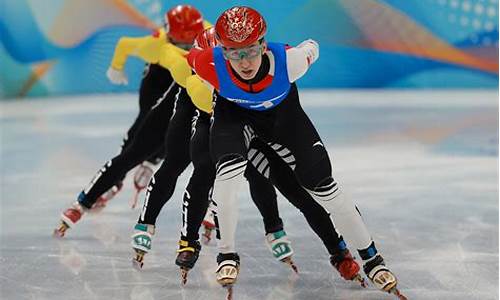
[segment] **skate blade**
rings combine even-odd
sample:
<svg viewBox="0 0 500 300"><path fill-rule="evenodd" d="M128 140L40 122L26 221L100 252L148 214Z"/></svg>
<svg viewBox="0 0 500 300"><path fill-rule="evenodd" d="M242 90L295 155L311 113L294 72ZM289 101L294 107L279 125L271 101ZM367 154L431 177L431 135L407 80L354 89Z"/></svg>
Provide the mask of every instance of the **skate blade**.
<svg viewBox="0 0 500 300"><path fill-rule="evenodd" d="M367 288L368 285L367 284L366 280L359 274L358 274L351 280L354 281L358 282L361 286L363 288Z"/></svg>
<svg viewBox="0 0 500 300"><path fill-rule="evenodd" d="M233 298L233 286L231 285L226 287L227 289L227 293L226 300L232 300Z"/></svg>
<svg viewBox="0 0 500 300"><path fill-rule="evenodd" d="M137 270L142 270L144 263L144 256L146 252L145 252L141 250L134 249L136 253L136 257L132 259L132 263L133 267Z"/></svg>
<svg viewBox="0 0 500 300"><path fill-rule="evenodd" d="M142 270L143 266L144 263L142 262L137 261L136 259L132 259L132 265L135 269L139 271Z"/></svg>
<svg viewBox="0 0 500 300"><path fill-rule="evenodd" d="M69 227L64 221L61 221L61 223L58 228L56 228L53 232L53 237L57 238L61 238L64 237L65 233Z"/></svg>
<svg viewBox="0 0 500 300"><path fill-rule="evenodd" d="M63 238L65 234L66 233L58 229L55 229L53 232L52 236L55 238Z"/></svg>
<svg viewBox="0 0 500 300"><path fill-rule="evenodd" d="M399 298L397 299L404 300L408 300L406 296L405 296L395 287L393 287L393 288L389 290L389 293L393 294Z"/></svg>
<svg viewBox="0 0 500 300"><path fill-rule="evenodd" d="M298 274L299 273L298 268L294 262L291 258L292 257L288 257L284 259L281 261L289 265L296 274Z"/></svg>
<svg viewBox="0 0 500 300"><path fill-rule="evenodd" d="M208 245L210 243L211 239L211 237L212 229L205 227L205 230L203 234L202 235L202 241L204 245Z"/></svg>
<svg viewBox="0 0 500 300"><path fill-rule="evenodd" d="M182 285L186 285L188 276L189 269L181 267L180 269L181 279L181 283Z"/></svg>

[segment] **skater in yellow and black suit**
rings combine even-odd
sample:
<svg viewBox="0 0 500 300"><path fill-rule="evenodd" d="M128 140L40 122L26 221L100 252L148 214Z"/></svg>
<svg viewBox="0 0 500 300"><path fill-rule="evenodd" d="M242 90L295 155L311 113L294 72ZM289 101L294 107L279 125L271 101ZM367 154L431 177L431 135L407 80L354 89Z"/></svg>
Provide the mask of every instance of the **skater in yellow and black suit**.
<svg viewBox="0 0 500 300"><path fill-rule="evenodd" d="M110 160L99 170L90 183L79 195L76 202L62 214L60 227L55 231L56 235L63 236L66 230L80 220L83 213L95 207L103 200L101 196L124 178L127 172L162 150L164 145L169 122L176 111L179 119L183 110L188 110L184 117L190 122L194 109L184 88L186 78L191 75L191 69L186 62L184 55L198 33L211 24L204 21L199 11L190 5L179 5L169 10L165 17L165 29L160 29L148 37L131 38L127 37L121 38L117 44L112 62L107 74L111 81L118 84L127 84L127 79L122 71L128 56L137 56L148 63L148 69L141 83L140 96L140 104L141 110L137 119L129 131L129 138L120 154ZM171 166L175 169L172 173L181 173L189 162L189 133L184 141L179 140L173 148L164 150L170 152L170 156L174 159L176 150L180 155ZM186 109L179 109L181 104L191 105ZM144 186L148 183L149 178L141 180ZM172 192L176 180L170 183Z"/></svg>

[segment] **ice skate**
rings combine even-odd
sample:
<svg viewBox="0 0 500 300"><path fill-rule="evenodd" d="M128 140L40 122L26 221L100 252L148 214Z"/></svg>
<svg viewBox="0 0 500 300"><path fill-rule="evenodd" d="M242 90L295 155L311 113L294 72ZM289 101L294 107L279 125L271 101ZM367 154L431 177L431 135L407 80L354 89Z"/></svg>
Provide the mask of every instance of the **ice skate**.
<svg viewBox="0 0 500 300"><path fill-rule="evenodd" d="M155 226L147 224L136 224L134 229L134 233L132 236L132 247L135 252L135 256L132 260L133 266L137 269L142 269L144 262L143 263L145 254L151 250L152 241L152 237L155 232Z"/></svg>
<svg viewBox="0 0 500 300"><path fill-rule="evenodd" d="M375 287L381 290L395 295L401 300L407 300L407 298L401 293L397 287L397 279L393 273L385 266L383 259L379 254L376 257L369 261L364 265L364 270L368 277Z"/></svg>
<svg viewBox="0 0 500 300"><path fill-rule="evenodd" d="M367 286L366 280L359 274L360 268L359 264L355 260L348 249L344 249L337 254L330 256L330 262L337 270L340 274L345 280L356 281L364 288L368 287Z"/></svg>
<svg viewBox="0 0 500 300"><path fill-rule="evenodd" d="M54 230L53 235L54 237L58 237L60 238L64 236L66 231L70 228L74 226L80 219L86 210L85 208L81 206L78 202L74 202L72 206L64 211L61 216L61 220L59 226Z"/></svg>
<svg viewBox="0 0 500 300"><path fill-rule="evenodd" d="M236 283L239 272L240 265L240 261L239 257L237 253L228 253L224 254L220 253L217 257L218 267L216 271L216 279L218 283L222 285L222 287L226 288L228 292L227 296L227 300L231 300L233 297L233 285Z"/></svg>
<svg viewBox="0 0 500 300"><path fill-rule="evenodd" d="M202 240L203 244L208 245L211 240L212 231L215 229L215 224L213 212L212 212L209 207L202 223L202 224L204 231L202 235Z"/></svg>
<svg viewBox="0 0 500 300"><path fill-rule="evenodd" d="M189 270L193 268L195 264L198 259L201 248L200 242L196 241L187 241L181 239L179 242L179 248L177 251L178 254L175 263L180 267L181 275L181 282L183 285L187 283L187 278Z"/></svg>
<svg viewBox="0 0 500 300"><path fill-rule="evenodd" d="M266 236L266 240L268 247L276 259L289 265L295 273L298 273L298 269L292 259L293 251L290 240L288 239L285 230L280 230L273 233L268 233Z"/></svg>
<svg viewBox="0 0 500 300"><path fill-rule="evenodd" d="M134 175L134 183L135 191L133 196L129 203L133 210L137 205L138 197L142 190L147 187L154 173L155 166L152 162L145 161L139 166L138 166Z"/></svg>
<svg viewBox="0 0 500 300"><path fill-rule="evenodd" d="M101 212L103 208L107 205L107 202L111 200L113 198L120 192L124 184L120 181L99 197L92 207L92 208L88 211L92 213L97 213Z"/></svg>

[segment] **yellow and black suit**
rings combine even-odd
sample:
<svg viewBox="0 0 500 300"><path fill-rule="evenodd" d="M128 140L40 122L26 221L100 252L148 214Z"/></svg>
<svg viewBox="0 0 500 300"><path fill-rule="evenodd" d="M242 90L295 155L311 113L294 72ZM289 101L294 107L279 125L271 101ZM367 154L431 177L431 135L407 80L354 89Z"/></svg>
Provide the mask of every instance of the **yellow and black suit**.
<svg viewBox="0 0 500 300"><path fill-rule="evenodd" d="M192 72L184 56L187 52L169 42L165 32L161 29L150 36L142 37L123 37L117 43L111 64L112 68L118 71L122 71L129 56L137 57L147 62L145 74L140 87L140 105L141 111L133 126L127 142L121 153L106 163L98 172L88 187L80 194L79 199L80 204L89 208L97 201L98 197L125 177L126 173L156 153L163 148L165 149L165 160L155 176L155 181L161 184L149 187L150 195L141 215L140 223L154 224L161 208L172 195L175 187L177 178L185 169L191 161L190 149L191 123L197 112L189 97L185 88L187 77L191 76ZM193 203L188 219L195 215L202 219L205 213L208 202L207 195L213 181L211 177L214 172L210 171L208 176L192 174L191 182L194 187L191 193L191 203L200 198L200 204ZM203 152L204 156L193 156L194 165L206 163L213 169L212 162L208 153L208 149L204 147ZM196 240L201 221L190 222L198 224L198 228L191 230ZM196 168L203 171L208 168Z"/></svg>

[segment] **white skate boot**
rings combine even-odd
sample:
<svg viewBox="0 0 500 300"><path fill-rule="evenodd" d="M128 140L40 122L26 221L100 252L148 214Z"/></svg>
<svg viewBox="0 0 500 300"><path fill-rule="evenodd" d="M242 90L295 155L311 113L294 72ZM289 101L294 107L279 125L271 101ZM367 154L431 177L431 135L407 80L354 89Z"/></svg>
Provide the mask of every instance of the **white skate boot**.
<svg viewBox="0 0 500 300"><path fill-rule="evenodd" d="M287 237L286 233L283 229L273 233L268 233L266 236L266 240L268 248L276 259L287 264L292 268L294 272L298 273L298 269L297 267L291 258L294 252L291 246L291 241Z"/></svg>
<svg viewBox="0 0 500 300"><path fill-rule="evenodd" d="M369 261L364 265L364 270L368 277L375 287L381 290L395 295L401 300L407 300L407 298L398 290L397 285L398 282L396 277L385 265L383 259L379 254L376 257Z"/></svg>
<svg viewBox="0 0 500 300"><path fill-rule="evenodd" d="M233 295L233 291L232 286L236 283L239 272L240 266L240 261L239 257L237 253L228 253L224 254L220 253L217 258L218 267L216 271L216 279L218 283L228 290L227 300L231 300Z"/></svg>
<svg viewBox="0 0 500 300"><path fill-rule="evenodd" d="M152 237L155 232L155 226L147 224L136 224L134 231L135 231L132 237L132 246L135 252L135 257L132 261L133 265L136 269L142 269L144 262L144 255L151 250L152 242Z"/></svg>

